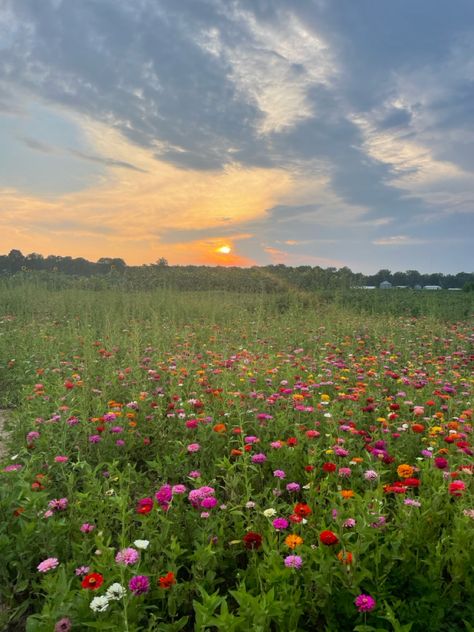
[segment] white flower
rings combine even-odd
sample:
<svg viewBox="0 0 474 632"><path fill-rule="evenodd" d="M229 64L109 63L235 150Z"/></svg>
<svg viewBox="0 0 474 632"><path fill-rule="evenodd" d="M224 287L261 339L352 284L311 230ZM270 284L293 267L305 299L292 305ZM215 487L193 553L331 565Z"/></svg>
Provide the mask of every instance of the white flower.
<svg viewBox="0 0 474 632"><path fill-rule="evenodd" d="M139 549L145 550L147 549L149 545L149 541L147 540L135 540L133 543L135 547Z"/></svg>
<svg viewBox="0 0 474 632"><path fill-rule="evenodd" d="M109 605L109 600L107 596L98 596L94 597L90 604L90 608L95 612L102 612L106 611Z"/></svg>
<svg viewBox="0 0 474 632"><path fill-rule="evenodd" d="M268 518L275 516L277 512L276 511L274 508L269 508L263 511L263 515Z"/></svg>
<svg viewBox="0 0 474 632"><path fill-rule="evenodd" d="M111 585L107 590L105 596L109 600L119 600L124 597L126 593L125 589L120 583L116 582Z"/></svg>

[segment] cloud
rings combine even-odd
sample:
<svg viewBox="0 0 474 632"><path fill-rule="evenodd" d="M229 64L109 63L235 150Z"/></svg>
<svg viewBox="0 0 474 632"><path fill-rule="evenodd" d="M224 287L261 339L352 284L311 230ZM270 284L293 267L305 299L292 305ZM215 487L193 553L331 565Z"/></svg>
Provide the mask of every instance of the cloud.
<svg viewBox="0 0 474 632"><path fill-rule="evenodd" d="M4 0L0 8L0 131L7 140L6 151L24 145L15 158L20 165L27 147L32 150L23 177L9 178L6 211L11 236L33 229L33 213L52 213L54 221L84 221L82 246L96 223L108 227L109 233L98 235L93 247L132 244L133 256L155 260L154 249L164 247L184 260L187 252L180 244L193 244L195 257L213 240L239 234L256 235L235 242L245 260L266 261L277 253L262 253L261 243L277 250L285 242L295 256L362 263L380 258L380 245L418 245L409 256L428 256L432 239L467 237L474 205L474 118L471 111L474 100L474 4L469 0L457 0L455 12L448 5L427 0L396 3L265 0L155 0L80 2L53 0ZM8 131L12 116L34 103L72 117L89 142L62 142L31 125L13 138ZM53 199L51 208L44 200L26 194L28 183L41 180ZM51 186L53 178L66 180L65 168L55 176L55 165L69 157L68 195ZM32 152L44 153L43 171L34 179L39 160ZM20 224L13 227L14 208Z"/></svg>
<svg viewBox="0 0 474 632"><path fill-rule="evenodd" d="M414 238L404 235L395 235L397 236L392 236L375 239L372 243L376 245L389 246L411 246L423 244L428 242L425 240Z"/></svg>

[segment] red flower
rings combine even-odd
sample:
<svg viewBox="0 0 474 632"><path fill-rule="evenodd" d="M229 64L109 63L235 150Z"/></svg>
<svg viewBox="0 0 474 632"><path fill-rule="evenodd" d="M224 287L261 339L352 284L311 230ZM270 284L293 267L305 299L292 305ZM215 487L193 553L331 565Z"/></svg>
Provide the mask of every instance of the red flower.
<svg viewBox="0 0 474 632"><path fill-rule="evenodd" d="M306 504L304 503L297 503L294 508L294 514L304 518L305 517L309 516L312 512L311 508Z"/></svg>
<svg viewBox="0 0 474 632"><path fill-rule="evenodd" d="M262 536L256 532L249 531L243 538L244 545L248 549L257 549L261 546L262 542Z"/></svg>
<svg viewBox="0 0 474 632"><path fill-rule="evenodd" d="M329 462L327 462L323 464L323 471L329 473L334 472L336 469L336 464Z"/></svg>
<svg viewBox="0 0 474 632"><path fill-rule="evenodd" d="M292 447L296 446L298 443L297 438L293 437L289 437L287 441L287 446Z"/></svg>
<svg viewBox="0 0 474 632"><path fill-rule="evenodd" d="M169 589L172 585L176 584L176 580L174 574L170 571L164 576L160 577L158 581L159 587L165 589Z"/></svg>
<svg viewBox="0 0 474 632"><path fill-rule="evenodd" d="M421 424L416 423L411 426L412 431L416 433L423 433L425 429L425 427Z"/></svg>
<svg viewBox="0 0 474 632"><path fill-rule="evenodd" d="M460 480L455 480L449 484L449 493L452 495L457 496L461 496L465 490L466 486L464 482Z"/></svg>
<svg viewBox="0 0 474 632"><path fill-rule="evenodd" d="M331 531L327 530L326 530L322 532L321 531L319 538L321 543L325 545L330 546L337 544L339 540L336 534Z"/></svg>
<svg viewBox="0 0 474 632"><path fill-rule="evenodd" d="M136 508L136 512L143 515L151 512L153 508L153 499L149 497L145 498L143 498L138 501Z"/></svg>
<svg viewBox="0 0 474 632"><path fill-rule="evenodd" d="M410 487L419 487L421 483L422 482L418 479L414 477L410 477L412 478L406 478L403 483L405 486Z"/></svg>
<svg viewBox="0 0 474 632"><path fill-rule="evenodd" d="M303 521L303 517L294 513L289 516L289 520L293 523L297 524L302 522Z"/></svg>
<svg viewBox="0 0 474 632"><path fill-rule="evenodd" d="M312 472L314 470L314 466L312 465L308 465L304 467L305 471L308 472Z"/></svg>
<svg viewBox="0 0 474 632"><path fill-rule="evenodd" d="M102 586L103 582L103 576L99 573L88 573L84 578L81 583L82 587L86 589L96 590Z"/></svg>

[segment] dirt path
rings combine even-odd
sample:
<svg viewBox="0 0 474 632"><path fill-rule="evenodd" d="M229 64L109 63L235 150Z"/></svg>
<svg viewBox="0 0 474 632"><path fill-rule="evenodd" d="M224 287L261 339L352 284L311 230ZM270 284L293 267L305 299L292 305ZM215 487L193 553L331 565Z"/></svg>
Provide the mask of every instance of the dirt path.
<svg viewBox="0 0 474 632"><path fill-rule="evenodd" d="M5 429L5 425L7 421L8 411L0 409L0 459L3 459L8 454L6 444L8 437L9 433Z"/></svg>

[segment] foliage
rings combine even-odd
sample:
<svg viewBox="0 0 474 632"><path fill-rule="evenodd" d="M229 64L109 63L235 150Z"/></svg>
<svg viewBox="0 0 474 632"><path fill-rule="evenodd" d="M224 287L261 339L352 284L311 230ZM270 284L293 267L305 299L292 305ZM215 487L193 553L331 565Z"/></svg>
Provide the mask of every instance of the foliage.
<svg viewBox="0 0 474 632"><path fill-rule="evenodd" d="M10 414L10 455L0 467L0 601L0 629L48 632L67 618L76 630L195 630L376 631L469 630L474 616L474 549L468 545L474 524L472 469L472 397L470 294L308 292L280 287L274 292L127 290L122 287L80 288L78 281L54 287L29 277L4 280L0 300L0 384L4 405L15 405ZM102 578L97 589L87 586L91 572Z"/></svg>

